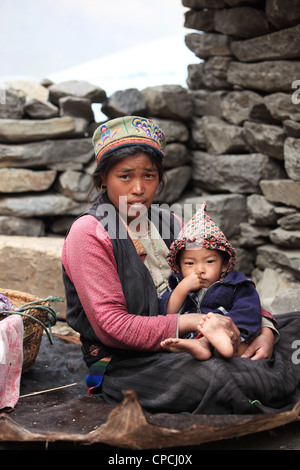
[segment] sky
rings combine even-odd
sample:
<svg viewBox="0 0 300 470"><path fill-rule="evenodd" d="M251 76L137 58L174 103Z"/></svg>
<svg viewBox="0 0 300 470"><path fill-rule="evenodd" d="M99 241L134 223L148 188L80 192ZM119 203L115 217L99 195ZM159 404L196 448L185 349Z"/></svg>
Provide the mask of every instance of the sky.
<svg viewBox="0 0 300 470"><path fill-rule="evenodd" d="M0 0L0 10L1 18L0 39L2 46L0 50L0 80L15 78L26 78L38 81L46 77L56 82L72 79L83 79L100 86L109 94L118 89L136 87L140 89L153 84L178 83L184 85L186 80L188 63L198 62L194 55L184 44L184 36L192 31L184 27L184 12L188 9L182 6L181 0L13 0Z"/></svg>

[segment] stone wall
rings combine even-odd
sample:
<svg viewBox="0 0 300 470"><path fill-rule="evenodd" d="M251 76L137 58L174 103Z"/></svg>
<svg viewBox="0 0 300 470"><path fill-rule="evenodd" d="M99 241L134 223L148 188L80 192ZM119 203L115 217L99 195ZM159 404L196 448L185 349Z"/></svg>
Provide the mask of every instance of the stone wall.
<svg viewBox="0 0 300 470"><path fill-rule="evenodd" d="M190 138L189 123L193 115L193 102L186 89L177 85L165 85L139 91L135 89L117 91L109 98L101 88L86 82L76 80L55 84L44 78L40 84L24 82L11 82L2 85L0 113L0 285L13 289L26 291L44 297L48 295L60 296L64 300L64 290L61 278L61 252L64 236L74 219L91 205L97 196L95 192L89 193L91 187L95 161L91 137L99 123L95 123L93 106L98 105L108 118L126 115L154 116L156 121L165 129L168 141L165 161L167 182L157 202L171 204L179 199L185 188L190 184L192 171L188 143ZM59 312L63 315L65 306L58 306Z"/></svg>
<svg viewBox="0 0 300 470"><path fill-rule="evenodd" d="M275 313L290 310L299 310L300 270L300 100L297 93L300 88L300 19L299 2L288 0L257 1L221 0L182 0L183 5L189 8L185 15L186 44L195 54L195 62L188 67L187 89L177 85L163 85L142 90L133 89L119 90L109 96L99 87L77 80L55 84L44 78L39 85L23 82L6 84L0 96L0 285L9 288L28 291L38 295L64 295L60 276L60 257L64 234L76 216L91 204L86 199L91 183L91 175L95 166L91 137L98 123L94 122L93 106L97 102L107 119L130 114L153 118L165 131L168 140L165 162L167 183L156 202L166 203L187 220L202 201L206 200L209 214L219 224L238 251L238 268L255 278L264 305Z"/></svg>
<svg viewBox="0 0 300 470"><path fill-rule="evenodd" d="M195 193L208 200L222 197L223 204L229 194L240 197L241 210L245 217L241 222L235 215L228 217L232 224L239 224L240 233L236 239L243 268L247 271L244 261L250 257L254 269L252 273L265 305L275 313L289 310L299 310L300 263L300 101L297 94L300 84L300 3L294 0L253 0L249 1L233 0L183 0L183 5L190 8L185 15L185 27L195 30L186 34L186 44L199 60L189 66L187 84L194 103L194 113L190 125L192 140L192 180ZM206 197L206 193L219 195Z"/></svg>

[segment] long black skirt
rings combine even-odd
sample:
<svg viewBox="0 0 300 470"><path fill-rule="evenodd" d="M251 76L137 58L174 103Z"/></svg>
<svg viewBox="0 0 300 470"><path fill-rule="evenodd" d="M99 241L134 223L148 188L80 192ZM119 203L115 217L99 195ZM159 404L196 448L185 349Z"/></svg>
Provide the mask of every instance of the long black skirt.
<svg viewBox="0 0 300 470"><path fill-rule="evenodd" d="M124 353L113 358L106 371L102 385L103 398L110 404L117 404L124 399L123 391L134 389L143 408L151 412L210 414L242 414L269 413L288 410L300 399L300 311L276 316L280 338L275 346L273 356L270 360L265 359L256 361L246 358L225 359L213 357L205 361L199 361L187 353L173 353L167 352L151 353Z"/></svg>

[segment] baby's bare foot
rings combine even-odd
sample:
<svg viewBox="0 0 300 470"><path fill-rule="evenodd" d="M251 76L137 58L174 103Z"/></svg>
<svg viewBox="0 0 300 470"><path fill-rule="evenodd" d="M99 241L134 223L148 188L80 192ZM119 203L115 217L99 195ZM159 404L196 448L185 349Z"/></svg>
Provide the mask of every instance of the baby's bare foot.
<svg viewBox="0 0 300 470"><path fill-rule="evenodd" d="M234 353L234 348L230 338L224 329L222 324L216 315L210 312L202 317L202 319L199 323L198 329L216 350L220 354L224 357L227 358L233 357Z"/></svg>
<svg viewBox="0 0 300 470"><path fill-rule="evenodd" d="M190 354L194 357L199 360L205 360L211 358L211 351L207 341L203 337L201 340L193 339L173 338L169 338L161 342L161 346L165 349L169 350L171 352L186 352Z"/></svg>

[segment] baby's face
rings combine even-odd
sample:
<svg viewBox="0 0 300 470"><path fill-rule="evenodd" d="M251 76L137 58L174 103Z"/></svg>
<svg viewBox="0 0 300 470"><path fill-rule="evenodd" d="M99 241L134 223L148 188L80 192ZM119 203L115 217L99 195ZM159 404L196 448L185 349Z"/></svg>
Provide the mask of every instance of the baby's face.
<svg viewBox="0 0 300 470"><path fill-rule="evenodd" d="M203 281L203 287L209 287L213 283L220 279L221 276L226 270L227 265L224 263L222 255L218 250L213 250L205 248L197 248L193 249L183 249L180 255L180 266L183 277L187 277L190 273L196 272L200 276Z"/></svg>

